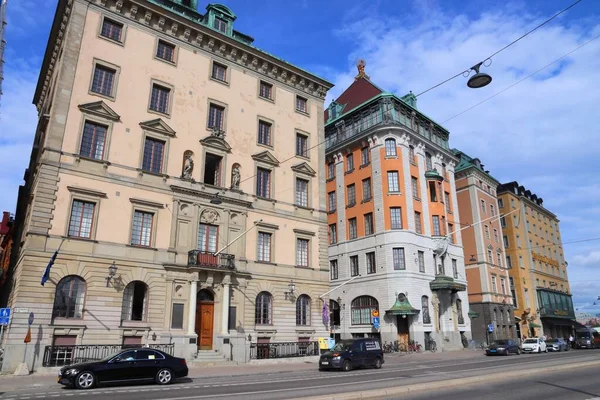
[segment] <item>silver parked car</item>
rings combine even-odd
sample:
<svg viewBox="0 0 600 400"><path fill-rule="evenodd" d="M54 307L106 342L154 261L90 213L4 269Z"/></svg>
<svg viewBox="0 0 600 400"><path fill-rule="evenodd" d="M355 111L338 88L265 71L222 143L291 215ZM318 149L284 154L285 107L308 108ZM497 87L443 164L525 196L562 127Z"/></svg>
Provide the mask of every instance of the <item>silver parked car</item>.
<svg viewBox="0 0 600 400"><path fill-rule="evenodd" d="M558 351L556 352L564 351L568 351L569 349L569 345L564 339L560 338L556 339L550 339L546 340L546 343L548 351L553 351L551 352Z"/></svg>

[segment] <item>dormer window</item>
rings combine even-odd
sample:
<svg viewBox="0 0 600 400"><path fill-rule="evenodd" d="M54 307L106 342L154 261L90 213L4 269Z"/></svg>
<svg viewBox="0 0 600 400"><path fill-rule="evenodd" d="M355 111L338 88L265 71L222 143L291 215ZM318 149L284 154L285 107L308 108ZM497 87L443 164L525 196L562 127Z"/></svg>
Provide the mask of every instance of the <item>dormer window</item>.
<svg viewBox="0 0 600 400"><path fill-rule="evenodd" d="M227 33L228 22L223 19L216 17L215 18L213 24L213 28L223 33Z"/></svg>
<svg viewBox="0 0 600 400"><path fill-rule="evenodd" d="M337 117L337 108L334 102L331 106L330 112L331 114L331 119L336 119Z"/></svg>

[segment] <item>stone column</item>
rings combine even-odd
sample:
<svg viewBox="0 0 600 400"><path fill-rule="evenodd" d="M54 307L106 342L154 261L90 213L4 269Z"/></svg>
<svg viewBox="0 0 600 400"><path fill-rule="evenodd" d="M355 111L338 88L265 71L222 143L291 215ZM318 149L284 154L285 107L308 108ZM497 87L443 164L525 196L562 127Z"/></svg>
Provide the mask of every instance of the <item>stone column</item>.
<svg viewBox="0 0 600 400"><path fill-rule="evenodd" d="M188 334L195 334L196 311L197 293L198 292L197 287L197 280L193 279L190 283L189 307L188 322Z"/></svg>
<svg viewBox="0 0 600 400"><path fill-rule="evenodd" d="M229 315L230 295L230 278L228 274L223 281L222 305L221 330L221 334L228 334L228 319Z"/></svg>

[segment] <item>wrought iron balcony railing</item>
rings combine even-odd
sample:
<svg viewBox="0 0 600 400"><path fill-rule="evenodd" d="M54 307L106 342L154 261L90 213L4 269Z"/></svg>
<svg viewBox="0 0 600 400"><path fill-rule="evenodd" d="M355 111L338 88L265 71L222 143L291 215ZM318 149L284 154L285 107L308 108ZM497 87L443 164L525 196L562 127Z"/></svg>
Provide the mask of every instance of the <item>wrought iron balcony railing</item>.
<svg viewBox="0 0 600 400"><path fill-rule="evenodd" d="M52 345L45 346L43 358L43 367L52 367L63 366L86 362L101 360L124 349L131 348L139 348L141 345ZM150 348L162 351L173 356L174 344L157 344L147 346Z"/></svg>
<svg viewBox="0 0 600 400"><path fill-rule="evenodd" d="M305 342L291 342L269 343L251 343L250 354L251 359L287 358L296 357L316 356L319 355L319 346L317 341L309 341Z"/></svg>
<svg viewBox="0 0 600 400"><path fill-rule="evenodd" d="M207 267L211 268L226 269L235 270L235 256L231 254L221 253L217 255L211 252L204 251L198 250L192 250L188 252L188 265L193 266Z"/></svg>

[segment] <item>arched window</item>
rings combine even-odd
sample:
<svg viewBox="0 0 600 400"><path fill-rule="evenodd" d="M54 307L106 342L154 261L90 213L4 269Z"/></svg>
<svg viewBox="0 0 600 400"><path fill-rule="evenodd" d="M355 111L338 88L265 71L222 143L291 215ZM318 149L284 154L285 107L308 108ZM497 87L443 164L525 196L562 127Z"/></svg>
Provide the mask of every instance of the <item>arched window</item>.
<svg viewBox="0 0 600 400"><path fill-rule="evenodd" d="M272 320L271 316L272 312L272 295L267 292L262 292L257 295L256 301L255 312L255 324L260 325L268 325L272 324Z"/></svg>
<svg viewBox="0 0 600 400"><path fill-rule="evenodd" d="M446 178L447 171L446 167L446 164L444 163L442 163L442 176L445 180Z"/></svg>
<svg viewBox="0 0 600 400"><path fill-rule="evenodd" d="M370 325L372 320L372 310L378 310L378 303L376 299L370 296L361 296L354 299L351 304L351 325Z"/></svg>
<svg viewBox="0 0 600 400"><path fill-rule="evenodd" d="M386 157L387 156L395 156L397 155L396 148L396 143L395 139L391 138L389 138L385 140Z"/></svg>
<svg viewBox="0 0 600 400"><path fill-rule="evenodd" d="M140 281L131 281L125 288L123 293L122 312L121 320L126 321L146 321L147 299L148 292L146 283Z"/></svg>
<svg viewBox="0 0 600 400"><path fill-rule="evenodd" d="M462 308L462 300L458 299L456 299L457 316L459 325L460 324L464 324L464 318Z"/></svg>
<svg viewBox="0 0 600 400"><path fill-rule="evenodd" d="M426 152L425 154L426 160L426 170L429 171L433 170L432 159L432 157L430 153Z"/></svg>
<svg viewBox="0 0 600 400"><path fill-rule="evenodd" d="M425 324L429 324L431 323L431 319L429 309L429 301L428 296L422 296L422 313L423 323Z"/></svg>
<svg viewBox="0 0 600 400"><path fill-rule="evenodd" d="M75 275L70 275L60 280L56 288L53 310L53 318L82 318L83 307L85 298L86 286L84 279Z"/></svg>
<svg viewBox="0 0 600 400"><path fill-rule="evenodd" d="M310 297L306 295L302 295L297 298L296 304L296 325L301 326L307 326L311 324L311 316L310 318L311 310L311 306Z"/></svg>
<svg viewBox="0 0 600 400"><path fill-rule="evenodd" d="M415 157L414 147L411 144L409 147L409 160L411 163L415 163L416 162Z"/></svg>

